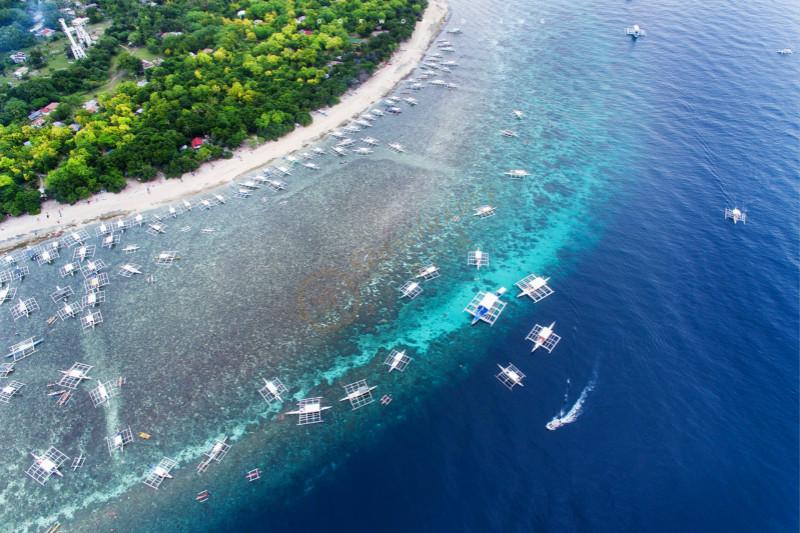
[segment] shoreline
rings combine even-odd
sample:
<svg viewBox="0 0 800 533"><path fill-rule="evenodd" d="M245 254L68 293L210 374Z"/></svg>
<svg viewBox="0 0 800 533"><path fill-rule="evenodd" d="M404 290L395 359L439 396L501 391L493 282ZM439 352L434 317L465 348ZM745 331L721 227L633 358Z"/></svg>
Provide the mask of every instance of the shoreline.
<svg viewBox="0 0 800 533"><path fill-rule="evenodd" d="M313 121L308 127L299 127L277 140L264 143L254 148L242 147L236 149L231 159L219 159L205 163L194 172L170 179L160 178L150 182L130 181L121 193L100 193L75 204L61 204L53 200L44 201L40 214L12 218L0 223L0 253L52 238L79 227L100 221L156 208L209 190L231 182L286 155L293 153L317 141L329 132L369 108L391 91L416 68L433 40L439 33L447 18L448 8L446 0L431 0L410 39L401 43L399 48L389 60L365 82L342 95L339 103L327 109L325 116L317 111L312 112Z"/></svg>

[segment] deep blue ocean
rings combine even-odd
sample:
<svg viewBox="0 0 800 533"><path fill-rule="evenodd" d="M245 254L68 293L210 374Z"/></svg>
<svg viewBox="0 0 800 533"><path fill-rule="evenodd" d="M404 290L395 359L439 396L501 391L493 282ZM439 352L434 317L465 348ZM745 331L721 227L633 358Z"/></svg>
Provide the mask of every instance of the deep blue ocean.
<svg viewBox="0 0 800 533"><path fill-rule="evenodd" d="M243 201L224 186L228 204L167 219L167 233L154 237L137 228L126 231L121 243L142 246L136 255L98 249L111 277L103 324L86 334L72 320L44 326L57 309L47 297L57 283L80 287L80 279L58 277L71 249L54 265L32 266L17 295L37 298L43 310L16 322L0 307L0 346L34 335L46 338L39 352L19 364L12 377L26 383L24 394L1 408L0 440L7 451L0 463L0 531L38 531L58 520L67 532L344 532L351 533L628 532L787 532L798 531L800 282L800 54L778 56L776 49L800 47L800 3L793 1L598 1L451 0L446 38L454 51L434 43L426 61L459 63L435 74L458 88L399 86L392 94L419 100L351 137L373 136L382 142L369 156L318 157L319 172L294 166L284 193L261 189ZM42 393L59 372L77 360L91 365L96 379L127 378L122 393L106 408L92 409L84 391L63 409ZM31 452L53 445L71 457L86 453L86 466L40 487L24 476ZM508 286L507 307L494 326L471 325L463 309L475 293ZM344 384L366 378L394 401L353 411L340 400ZM298 427L286 413L297 399L319 395L331 406L322 425ZM555 293L539 303L516 297L514 282L533 272L548 276ZM430 261L441 267L442 278L425 282L419 298L401 301L397 288ZM530 352L529 329L555 321L562 340L552 353ZM140 481L163 456L177 460L176 475L155 492ZM225 436L233 446L223 462L198 475L194 468L214 440ZM290 389L282 405L267 406L256 392L265 377L279 376ZM109 456L104 438L127 426L153 435ZM511 392L496 381L497 365L512 362L528 376ZM388 373L382 362L391 348L406 349L413 359L405 373ZM138 263L156 282L116 275L120 263ZM465 263L468 250L488 251L492 262L478 271ZM178 250L182 259L168 270L152 263L161 250ZM734 224L722 216L728 206L746 210L747 224ZM482 203L497 206L497 215L479 220L472 211ZM625 35L625 27L638 23L648 34L635 42ZM560 414L571 422L551 432L544 425ZM510 169L527 169L531 175L519 181L503 176ZM243 473L258 466L263 479L249 485ZM393 140L407 147L402 155L386 148ZM212 497L202 505L193 498L203 489ZM501 137L502 128L517 131L517 138Z"/></svg>
<svg viewBox="0 0 800 533"><path fill-rule="evenodd" d="M579 2L503 3L454 0L450 25L465 29L457 45L468 54L495 38L515 56L512 67L495 80L510 104L526 98L532 105L580 89L594 105L626 109L625 117L606 117L601 139L626 139L631 144L619 167L606 172L612 192L595 202L586 230L595 240L575 253L565 253L555 295L494 332L489 346L453 345L453 359L465 350L480 350L479 362L419 400L414 413L369 446L340 457L303 497L287 496L284 504L242 511L226 531L469 532L595 532L648 531L790 532L798 530L798 212L800 165L800 69L797 56L781 57L774 50L800 44L800 4L793 2ZM551 356L530 354L525 332L541 316L557 319L564 339ZM568 408L591 380L597 380L576 423L550 433L543 426L564 404ZM512 361L529 374L524 388L509 392L491 379L497 364ZM734 225L722 219L724 206L746 207L750 223ZM559 27L542 48L528 47L530 35L552 24ZM647 29L647 36L634 43L623 35L624 26L637 22ZM559 120L545 111L526 120ZM589 106L572 109L569 113L605 112ZM601 153L609 148L600 141L588 150Z"/></svg>

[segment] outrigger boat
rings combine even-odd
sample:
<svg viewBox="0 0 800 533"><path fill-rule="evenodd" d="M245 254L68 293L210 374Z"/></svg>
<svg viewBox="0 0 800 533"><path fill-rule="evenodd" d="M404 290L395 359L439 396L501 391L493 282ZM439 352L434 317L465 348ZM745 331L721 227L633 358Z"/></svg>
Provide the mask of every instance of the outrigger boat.
<svg viewBox="0 0 800 533"><path fill-rule="evenodd" d="M500 301L500 297L506 292L506 288L502 287L493 293L489 292L483 293L479 300L472 310L471 305L465 310L474 316L470 324L475 326L479 321L483 321L492 325L506 305Z"/></svg>
<svg viewBox="0 0 800 533"><path fill-rule="evenodd" d="M646 35L646 32L640 28L638 24L635 24L631 27L625 29L626 35L630 36L635 40L642 36Z"/></svg>
<svg viewBox="0 0 800 533"><path fill-rule="evenodd" d="M513 169L503 173L507 176L514 178L521 178L529 176L530 174L529 172L523 169Z"/></svg>
<svg viewBox="0 0 800 533"><path fill-rule="evenodd" d="M502 135L506 137L518 137L518 135L516 132L509 130L500 130L501 135Z"/></svg>
<svg viewBox="0 0 800 533"><path fill-rule="evenodd" d="M561 337L553 332L556 322L554 321L548 326L535 325L534 327L526 338L534 343L531 352L533 352L540 348L544 349L551 353L552 351L560 341Z"/></svg>
<svg viewBox="0 0 800 533"><path fill-rule="evenodd" d="M732 209L728 208L725 209L724 214L726 220L728 219L732 220L735 224L739 222L746 224L747 214L741 210L737 206Z"/></svg>

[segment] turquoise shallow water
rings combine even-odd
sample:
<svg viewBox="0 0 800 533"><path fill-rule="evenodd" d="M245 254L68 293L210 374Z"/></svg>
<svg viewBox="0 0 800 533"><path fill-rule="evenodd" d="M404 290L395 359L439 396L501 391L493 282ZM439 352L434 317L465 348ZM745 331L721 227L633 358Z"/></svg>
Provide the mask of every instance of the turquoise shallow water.
<svg viewBox="0 0 800 533"><path fill-rule="evenodd" d="M100 328L84 335L75 322L44 325L56 308L46 297L61 280L54 266L31 265L31 275L17 287L21 297L36 296L43 310L13 323L6 303L0 306L0 340L7 345L34 334L45 336L40 351L18 365L14 378L26 383L23 395L2 406L4 421L0 523L33 532L59 519L67 531L184 531L257 530L263 522L290 531L330 528L332 523L363 530L333 509L365 514L354 501L395 498L419 512L396 517L381 502L371 501L372 519L388 513L385 530L447 530L448 521L433 509L452 507L459 531L597 528L602 522L624 529L648 523L621 502L640 492L629 478L630 494L617 494L602 483L630 467L610 450L595 454L582 443L604 441L605 426L630 419L648 432L632 437L623 421L616 445L654 472L653 485L692 478L628 447L638 441L672 443L673 419L687 412L692 425L698 404L726 423L711 397L725 398L724 386L707 381L708 372L730 377L731 366L709 348L694 349L702 363L688 363L671 350L707 342L702 336L661 331L662 322L683 324L696 309L711 313L699 297L691 310L669 297L674 276L701 281L709 264L681 260L681 250L716 254L717 237L675 232L652 215L682 205L686 226L711 226L724 202L746 195L755 199L740 182L740 153L726 154L716 134L733 123L753 136L767 136L742 117L725 116L732 97L723 81L706 92L707 82L737 73L735 55L720 49L713 73L696 74L708 62L680 60L682 36L697 50L703 26L687 26L676 5L649 11L638 5L529 5L455 1L449 27L461 26L463 35L443 35L457 50L440 54L459 63L452 72L433 75L460 85L455 91L430 86L412 94L420 102L352 137L373 136L383 143L370 156L321 157L319 173L295 165L287 192L258 191L243 201L224 188L227 204L166 220L167 234L154 237L137 228L124 233L121 245L140 244L137 255L99 249L112 281ZM538 305L514 297L495 326L470 326L463 308L477 291L508 287L531 271L551 276L556 295ZM70 404L60 409L45 394L47 385L76 360L93 365L92 375L105 381L123 375L128 383L107 409L92 409L84 385ZM277 414L292 407L290 400L270 410L257 393L261 378L276 376L288 385L290 398L323 395L330 406L323 424L303 428ZM42 451L52 444L71 456L86 453L86 467L40 487L24 476L31 450ZM530 359L522 339L532 323L556 320L564 338L553 358ZM604 413L551 435L542 427L562 406L567 410L590 381L597 384L584 407ZM353 413L340 401L343 385L364 378L395 399L388 407L375 403ZM511 360L529 375L529 387L510 396L491 377L496 364ZM431 260L441 267L441 278L423 283L423 293L410 303L399 299L398 287ZM110 458L103 438L126 425L154 436ZM149 467L165 455L180 462L174 476L157 493L141 483ZM550 508L533 505L515 521L497 517L512 506L503 479ZM199 476L194 469L204 451L225 434L233 446L223 462ZM706 451L694 442L677 442L658 454L692 466ZM391 348L405 348L414 359L407 372L387 374L382 362ZM655 21L650 35L635 45L620 35L622 27L639 18ZM130 259L157 280L118 277L117 266ZM478 247L491 254L491 265L478 271L466 265L466 253ZM780 157L781 136L772 146L773 176L797 163ZM161 250L177 250L182 259L166 270L152 263ZM773 262L782 267L795 250L782 229L773 239L786 254ZM614 493L616 522L590 503ZM770 119L797 138L797 122L774 111ZM472 501L473 487L492 486L498 500ZM688 383L675 405L661 381ZM497 216L479 220L471 213L485 203L497 206ZM501 175L511 168L526 168L533 176L516 182ZM719 38L727 45L738 23L725 18ZM731 336L727 319L715 318L720 327L710 345ZM778 95L788 94L786 82L763 76ZM692 21L709 20L701 4L691 4ZM243 473L258 466L265 475L249 485ZM788 185L779 179L770 182L784 202ZM790 347L789 323L774 337ZM390 152L386 142L403 142L407 154ZM207 488L211 501L198 505L193 495ZM729 473L718 466L708 477L725 481ZM592 470L599 463L617 466L613 474ZM791 298L772 302L792 315ZM319 522L302 517L309 506L319 512ZM517 130L519 138L500 137L499 129ZM742 41L745 53L768 61ZM513 118L511 109L523 110L524 121ZM789 398L797 388L782 384Z"/></svg>

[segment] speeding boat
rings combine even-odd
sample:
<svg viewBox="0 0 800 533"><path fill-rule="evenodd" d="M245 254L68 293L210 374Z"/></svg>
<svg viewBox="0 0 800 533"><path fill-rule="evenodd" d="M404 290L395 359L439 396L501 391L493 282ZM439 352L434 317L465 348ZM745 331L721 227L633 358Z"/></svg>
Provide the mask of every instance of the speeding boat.
<svg viewBox="0 0 800 533"><path fill-rule="evenodd" d="M564 425L563 421L559 418L555 418L547 423L545 428L551 431L555 430L563 426Z"/></svg>
<svg viewBox="0 0 800 533"><path fill-rule="evenodd" d="M777 53L781 55L789 55L793 54L793 50L790 48L784 48L782 49L776 50L776 54Z"/></svg>

